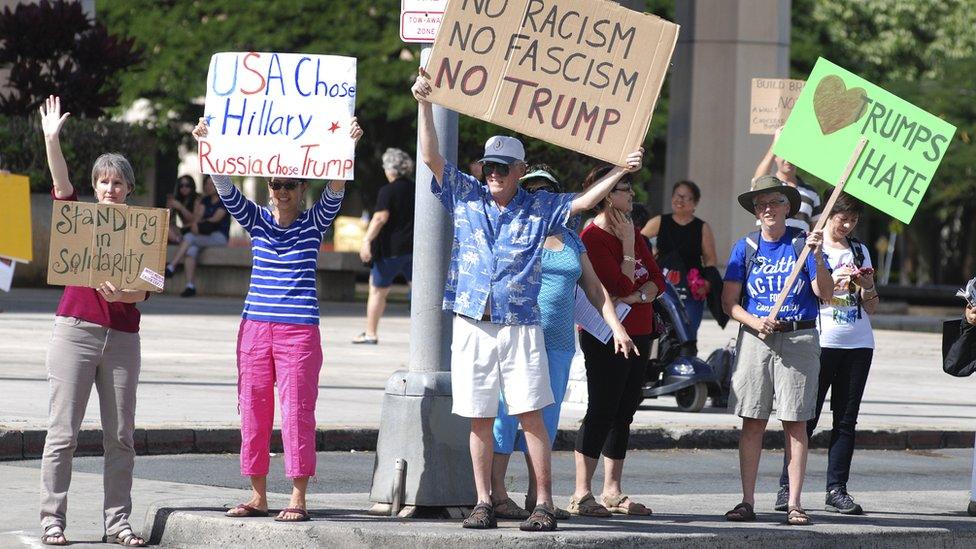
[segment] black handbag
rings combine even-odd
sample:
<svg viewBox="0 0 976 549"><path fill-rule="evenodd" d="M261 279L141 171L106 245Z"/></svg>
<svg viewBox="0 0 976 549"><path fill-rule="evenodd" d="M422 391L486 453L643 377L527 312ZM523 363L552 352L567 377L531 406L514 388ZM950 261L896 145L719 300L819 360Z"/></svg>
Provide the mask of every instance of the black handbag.
<svg viewBox="0 0 976 549"><path fill-rule="evenodd" d="M943 358L943 369L945 373L957 377L967 377L976 372L976 328L960 319L945 321L943 325L943 338L942 342Z"/></svg>

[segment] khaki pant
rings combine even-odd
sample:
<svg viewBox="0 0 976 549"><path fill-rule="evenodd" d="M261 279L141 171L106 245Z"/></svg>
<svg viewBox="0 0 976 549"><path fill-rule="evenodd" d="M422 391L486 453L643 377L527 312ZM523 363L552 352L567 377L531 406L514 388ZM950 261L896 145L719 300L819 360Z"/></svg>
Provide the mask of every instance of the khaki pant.
<svg viewBox="0 0 976 549"><path fill-rule="evenodd" d="M140 341L138 333L125 333L70 317L57 317L46 361L50 392L48 429L42 458L40 511L41 525L44 530L53 525L66 526L67 496L72 474L72 461L80 428L93 384L98 392L104 445L104 517L106 534L112 536L129 527L129 517L131 513L131 489L135 452L133 439L137 384L140 368Z"/></svg>
<svg viewBox="0 0 976 549"><path fill-rule="evenodd" d="M739 417L769 420L774 404L779 421L808 421L815 416L819 384L820 354L819 336L816 329L807 329L790 332L774 332L763 340L750 330L740 327L728 406Z"/></svg>

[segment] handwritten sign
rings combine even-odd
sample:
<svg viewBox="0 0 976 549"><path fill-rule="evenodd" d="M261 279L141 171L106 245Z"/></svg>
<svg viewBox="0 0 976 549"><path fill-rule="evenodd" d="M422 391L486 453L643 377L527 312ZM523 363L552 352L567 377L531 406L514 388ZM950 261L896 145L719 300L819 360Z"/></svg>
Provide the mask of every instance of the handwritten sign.
<svg viewBox="0 0 976 549"><path fill-rule="evenodd" d="M654 15L638 13L606 0L567 2L560 0L456 0L449 2L426 67L432 79L431 101L456 111L619 165L624 165L627 155L642 145L675 46L679 27Z"/></svg>
<svg viewBox="0 0 976 549"><path fill-rule="evenodd" d="M169 209L99 204L55 200L52 214L50 252L47 284L96 287L104 281L109 281L119 288L159 292L163 288L156 277L165 270Z"/></svg>
<svg viewBox="0 0 976 549"><path fill-rule="evenodd" d="M860 138L865 137L867 143L847 181L844 191L905 223L910 223L956 130L953 125L896 96L825 59L819 58L774 149L774 153L829 183L836 184Z"/></svg>
<svg viewBox="0 0 976 549"><path fill-rule="evenodd" d="M752 78L752 85L750 115L750 134L763 134L772 135L779 128L785 124L804 86L805 82L801 80L761 78Z"/></svg>
<svg viewBox="0 0 976 549"><path fill-rule="evenodd" d="M409 43L433 43L442 19L443 14L448 0L401 0L400 35L401 41Z"/></svg>
<svg viewBox="0 0 976 549"><path fill-rule="evenodd" d="M29 180L28 176L0 173L0 256L7 257L26 264L32 260L32 234Z"/></svg>
<svg viewBox="0 0 976 549"><path fill-rule="evenodd" d="M205 116L209 126L208 137L199 144L199 163L202 173L312 179L353 179L355 142L349 135L356 97L356 59L349 57L297 54L248 52L244 53L219 53L212 56L207 81Z"/></svg>

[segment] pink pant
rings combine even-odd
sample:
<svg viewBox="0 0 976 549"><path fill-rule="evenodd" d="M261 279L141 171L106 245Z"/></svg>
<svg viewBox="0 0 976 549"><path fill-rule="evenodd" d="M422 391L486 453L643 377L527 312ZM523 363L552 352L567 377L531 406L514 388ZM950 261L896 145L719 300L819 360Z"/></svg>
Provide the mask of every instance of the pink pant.
<svg viewBox="0 0 976 549"><path fill-rule="evenodd" d="M270 442L274 419L274 385L278 387L282 418L281 427L284 450L286 475L291 478L314 476L316 467L316 430L315 409L318 391L318 379L323 360L318 326L247 320L241 322L238 339L238 405L241 418L241 474L247 476L263 476L268 474Z"/></svg>

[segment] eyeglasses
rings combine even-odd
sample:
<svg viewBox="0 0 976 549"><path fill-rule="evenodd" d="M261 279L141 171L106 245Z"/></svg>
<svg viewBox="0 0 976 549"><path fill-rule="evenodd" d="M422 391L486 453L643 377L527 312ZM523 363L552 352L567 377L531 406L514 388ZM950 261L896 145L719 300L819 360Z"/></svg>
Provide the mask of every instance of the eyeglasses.
<svg viewBox="0 0 976 549"><path fill-rule="evenodd" d="M485 162L482 168L482 172L485 177L495 174L499 177L504 177L508 176L511 170L509 165L491 162Z"/></svg>
<svg viewBox="0 0 976 549"><path fill-rule="evenodd" d="M631 185L626 185L624 186L616 187L610 192L632 192L632 189L633 190Z"/></svg>
<svg viewBox="0 0 976 549"><path fill-rule="evenodd" d="M530 193L534 193L538 191L544 191L553 193L557 192L555 188L550 184L544 182L543 184L529 185L524 187L526 191Z"/></svg>
<svg viewBox="0 0 976 549"><path fill-rule="evenodd" d="M292 181L285 182L273 181L267 183L272 190L277 191L283 188L289 191L296 189L299 183Z"/></svg>
<svg viewBox="0 0 976 549"><path fill-rule="evenodd" d="M785 204L789 201L784 198L773 200L762 202L754 202L754 208L759 211L763 211L770 207L780 206Z"/></svg>

